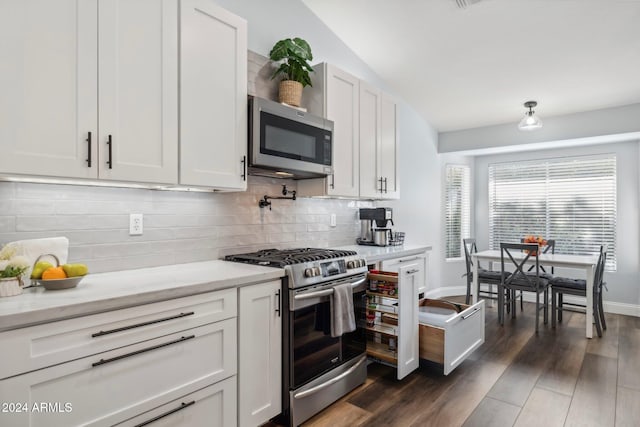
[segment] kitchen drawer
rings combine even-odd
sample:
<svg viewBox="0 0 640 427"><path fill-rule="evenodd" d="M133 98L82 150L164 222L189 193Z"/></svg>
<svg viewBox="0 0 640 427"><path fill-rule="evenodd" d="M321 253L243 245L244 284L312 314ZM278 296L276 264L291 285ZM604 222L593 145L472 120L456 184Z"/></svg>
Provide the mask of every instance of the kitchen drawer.
<svg viewBox="0 0 640 427"><path fill-rule="evenodd" d="M55 403L66 410L27 411L22 413L2 414L2 427L42 426L46 427L87 425L96 426L110 426L124 421L236 374L237 369L237 319L228 319L223 321L165 336L104 353L6 379L0 381L0 402L23 402L31 409L34 404Z"/></svg>
<svg viewBox="0 0 640 427"><path fill-rule="evenodd" d="M11 350L3 352L3 362L0 366L0 379L99 353L195 327L237 316L237 288L202 294L93 315L29 327L0 333L0 340L3 344L3 348Z"/></svg>
<svg viewBox="0 0 640 427"><path fill-rule="evenodd" d="M447 375L461 363L475 350L485 342L485 310L484 299L473 305L457 304L462 310L436 326L428 324L419 324L419 353L421 358L443 365L444 374ZM423 299L419 302L421 306L432 300Z"/></svg>
<svg viewBox="0 0 640 427"><path fill-rule="evenodd" d="M235 376L175 400L117 425L117 427L141 427L149 424L155 427L175 427L179 426L200 427L236 427L237 393L236 376Z"/></svg>

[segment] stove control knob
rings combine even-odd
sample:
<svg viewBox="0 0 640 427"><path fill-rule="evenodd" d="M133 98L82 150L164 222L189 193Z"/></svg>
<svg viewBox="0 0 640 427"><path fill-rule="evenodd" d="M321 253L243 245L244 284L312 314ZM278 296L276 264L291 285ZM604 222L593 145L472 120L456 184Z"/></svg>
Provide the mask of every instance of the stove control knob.
<svg viewBox="0 0 640 427"><path fill-rule="evenodd" d="M365 267L366 265L366 261L365 263L364 259L360 259L358 260L357 261L357 266L360 267Z"/></svg>
<svg viewBox="0 0 640 427"><path fill-rule="evenodd" d="M314 273L313 268L306 268L304 271L304 276L306 277L310 277L314 276Z"/></svg>
<svg viewBox="0 0 640 427"><path fill-rule="evenodd" d="M313 267L313 272L314 274L312 275L316 276L320 276L321 275L321 271L319 267Z"/></svg>
<svg viewBox="0 0 640 427"><path fill-rule="evenodd" d="M348 261L346 266L348 270L349 269L352 269L356 267L356 261Z"/></svg>

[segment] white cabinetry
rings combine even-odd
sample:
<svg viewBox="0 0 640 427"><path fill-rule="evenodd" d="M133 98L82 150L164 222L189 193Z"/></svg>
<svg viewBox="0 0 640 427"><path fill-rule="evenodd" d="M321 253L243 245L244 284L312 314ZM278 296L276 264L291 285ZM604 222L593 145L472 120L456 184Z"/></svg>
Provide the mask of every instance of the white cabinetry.
<svg viewBox="0 0 640 427"><path fill-rule="evenodd" d="M30 411L3 414L3 427L84 425L111 426L139 416L147 420L155 417L143 415L174 404L176 400L226 379L234 380L224 385L224 401L197 405L198 410L183 410L184 414L190 414L192 425L209 426L212 418L228 421L218 425L236 425L237 410L235 396L229 397L230 391L235 391L235 375L237 371L237 308L236 289L164 302L0 333L0 339L11 344L11 356L5 358L10 366L3 369L0 385L0 402L23 402ZM42 403L58 404L58 408L34 412L33 405ZM213 408L222 408L223 413L210 414Z"/></svg>
<svg viewBox="0 0 640 427"><path fill-rule="evenodd" d="M9 0L0 2L0 32L2 59L0 73L0 173L79 178L97 178L97 156L96 152L98 91L97 86L97 0ZM89 152L93 153L92 167L88 167Z"/></svg>
<svg viewBox="0 0 640 427"><path fill-rule="evenodd" d="M397 367L397 378L401 379L419 367L418 311L418 283L421 276L421 263L414 262L402 265L397 273L382 271L376 274L368 273L369 282L367 314L367 353L370 358L376 361ZM370 324L372 316L374 324Z"/></svg>
<svg viewBox="0 0 640 427"><path fill-rule="evenodd" d="M315 65L314 86L308 89L306 104L310 112L324 117L334 122L332 154L333 174L324 179L302 180L298 182L298 190L301 195L322 195L342 197L359 197L359 169L360 161L359 146L360 142L359 113L360 80L348 73L326 63Z"/></svg>
<svg viewBox="0 0 640 427"><path fill-rule="evenodd" d="M398 158L397 119L397 106L393 99L379 89L329 64L322 63L315 66L316 74L313 88L307 89L303 103L308 106L310 112L321 115L334 121L333 156L334 174L324 179L303 180L298 182L299 194L305 196L331 196L373 199L399 199L399 187L397 166Z"/></svg>
<svg viewBox="0 0 640 427"><path fill-rule="evenodd" d="M282 342L281 281L274 281L261 284L241 287L239 293L239 426L258 426L281 412L282 408L281 379L282 375Z"/></svg>
<svg viewBox="0 0 640 427"><path fill-rule="evenodd" d="M0 174L45 177L193 186L231 190L246 190L246 130L247 40L246 21L217 6L212 0L73 0L8 0L0 2L0 36L3 41L3 65L0 69L0 152Z"/></svg>
<svg viewBox="0 0 640 427"><path fill-rule="evenodd" d="M179 183L186 186L199 186L241 190L246 190L247 122L247 29L246 21L217 6L212 0L181 0L180 93L180 172Z"/></svg>
<svg viewBox="0 0 640 427"><path fill-rule="evenodd" d="M0 9L0 35L9 51L3 55L6 65L0 83L3 95L0 104L0 114L4 119L0 128L0 148L4 154L0 160L0 173L72 178L101 179L169 184L177 182L178 117L177 112L177 0L140 0L133 2L122 0L27 0L2 2Z"/></svg>
<svg viewBox="0 0 640 427"><path fill-rule="evenodd" d="M98 159L97 166L99 179L173 184L177 183L178 161L178 0L100 0L98 12L98 78L99 108Z"/></svg>

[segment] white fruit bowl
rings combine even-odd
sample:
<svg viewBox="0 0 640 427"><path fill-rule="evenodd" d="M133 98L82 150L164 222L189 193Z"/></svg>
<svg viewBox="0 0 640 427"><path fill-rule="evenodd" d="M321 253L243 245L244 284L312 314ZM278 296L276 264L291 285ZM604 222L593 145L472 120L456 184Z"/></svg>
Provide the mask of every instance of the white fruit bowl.
<svg viewBox="0 0 640 427"><path fill-rule="evenodd" d="M77 286L84 277L85 276L76 276L78 277L73 277L61 279L51 279L47 280L37 279L32 279L32 283L43 286L46 290L57 290L73 288Z"/></svg>

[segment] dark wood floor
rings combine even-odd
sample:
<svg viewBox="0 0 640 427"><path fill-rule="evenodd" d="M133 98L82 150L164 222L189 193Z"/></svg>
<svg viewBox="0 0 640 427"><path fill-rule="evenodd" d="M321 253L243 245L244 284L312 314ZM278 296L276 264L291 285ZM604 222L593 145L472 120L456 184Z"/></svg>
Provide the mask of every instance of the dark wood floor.
<svg viewBox="0 0 640 427"><path fill-rule="evenodd" d="M369 365L367 382L305 423L304 427L329 426L333 427L378 426L493 426L640 426L640 318L606 314L607 328L603 337L589 340L584 337L584 314L566 313L563 323L554 330L548 325L542 326L538 336L534 333L534 305L525 303L525 313L519 311L516 320L507 319L502 327L498 325L496 307L487 306L486 343L447 377L434 367L422 367L401 381L395 380L395 369L377 364Z"/></svg>

